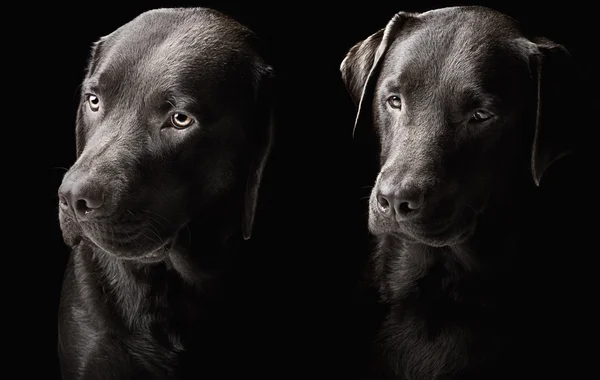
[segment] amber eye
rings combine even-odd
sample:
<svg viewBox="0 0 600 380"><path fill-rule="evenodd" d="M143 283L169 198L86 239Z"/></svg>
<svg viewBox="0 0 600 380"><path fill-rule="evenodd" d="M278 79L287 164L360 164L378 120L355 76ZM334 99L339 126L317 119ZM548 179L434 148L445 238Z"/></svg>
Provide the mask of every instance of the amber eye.
<svg viewBox="0 0 600 380"><path fill-rule="evenodd" d="M175 128L181 129L186 128L193 124L194 120L189 116L185 114L181 113L176 113L171 116L171 122Z"/></svg>
<svg viewBox="0 0 600 380"><path fill-rule="evenodd" d="M98 97L94 95L90 94L88 95L87 96L87 101L91 110L95 112L99 110L100 106L100 102Z"/></svg>
<svg viewBox="0 0 600 380"><path fill-rule="evenodd" d="M393 108L398 109L400 109L402 104L399 96L393 95L387 99L388 104Z"/></svg>
<svg viewBox="0 0 600 380"><path fill-rule="evenodd" d="M490 119L492 116L491 114L485 111L481 110L477 110L472 114L471 119L472 122L482 122Z"/></svg>

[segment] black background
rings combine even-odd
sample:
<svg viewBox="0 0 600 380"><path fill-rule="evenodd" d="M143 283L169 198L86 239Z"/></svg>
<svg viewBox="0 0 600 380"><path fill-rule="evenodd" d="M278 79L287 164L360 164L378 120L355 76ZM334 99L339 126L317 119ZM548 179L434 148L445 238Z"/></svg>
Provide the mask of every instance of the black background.
<svg viewBox="0 0 600 380"><path fill-rule="evenodd" d="M35 335L26 340L21 352L52 360L43 379L57 374L56 355L56 313L62 277L68 254L58 227L56 192L65 171L75 160L74 123L80 85L91 44L144 11L157 7L190 6L212 7L233 17L256 32L267 43L280 85L280 113L276 145L269 167L255 233L257 247L268 240L273 252L256 251L257 259L268 256L270 278L273 284L273 302L279 302L276 292L296 298L298 302L282 302L289 307L293 304L297 325L281 332L305 344L313 344L307 349L334 356L350 354L351 349L330 345L334 341L352 341L348 333L356 321L349 302L355 289L360 268L369 250L365 202L373 178L372 163L364 142L351 139L355 109L343 86L338 69L345 54L352 45L384 26L396 11L422 11L436 7L464 4L488 5L512 15L540 34L566 45L579 63L592 88L598 77L593 72L593 13L579 1L553 5L549 2L540 5L523 1L497 2L365 1L340 3L313 2L148 1L137 4L82 1L67 5L47 5L34 11L41 21L34 20L25 13L13 14L24 28L31 28L33 35L23 47L27 58L22 65L34 65L29 71L36 73L34 85L28 88L28 99L20 99L30 110L32 102L48 106L36 118L42 147L35 154L43 165L42 181L35 180L36 215L42 215L43 237L24 237L29 244L39 244L34 257L43 274L32 289L23 285L28 292L26 303L35 309ZM43 197L43 210L36 204ZM594 112L584 108L573 112ZM26 262L33 256L25 253Z"/></svg>

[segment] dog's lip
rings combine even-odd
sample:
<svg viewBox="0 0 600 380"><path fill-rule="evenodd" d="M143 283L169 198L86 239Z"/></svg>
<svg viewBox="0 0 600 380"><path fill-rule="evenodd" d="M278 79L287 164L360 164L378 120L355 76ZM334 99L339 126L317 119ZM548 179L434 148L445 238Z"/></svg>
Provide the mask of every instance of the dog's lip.
<svg viewBox="0 0 600 380"><path fill-rule="evenodd" d="M423 240L427 241L434 240L443 240L446 236L459 235L465 237L469 235L475 222L477 213L473 210L469 210L462 214L455 214L451 217L435 221L428 221L427 223L409 227L409 232L412 237L418 240Z"/></svg>
<svg viewBox="0 0 600 380"><path fill-rule="evenodd" d="M132 262L149 263L153 263L163 261L171 252L177 241L180 229L176 229L165 238L163 238L159 245L144 251L132 252L126 248L124 248L122 244L117 241L108 242L103 240L103 237L93 234L86 233L84 228L82 236L100 249L120 259ZM84 227L84 225L75 220L80 226ZM135 241L131 242L128 242L129 245L133 245ZM133 246L131 248L136 249Z"/></svg>
<svg viewBox="0 0 600 380"><path fill-rule="evenodd" d="M417 221L405 222L408 227L412 230L417 231L421 234L429 236L436 236L444 234L447 230L451 228L455 221L454 215L441 219L426 220L422 221Z"/></svg>
<svg viewBox="0 0 600 380"><path fill-rule="evenodd" d="M136 257L130 258L133 260L149 263L159 262L169 255L171 249L173 245L173 239L167 239L163 245L151 252Z"/></svg>

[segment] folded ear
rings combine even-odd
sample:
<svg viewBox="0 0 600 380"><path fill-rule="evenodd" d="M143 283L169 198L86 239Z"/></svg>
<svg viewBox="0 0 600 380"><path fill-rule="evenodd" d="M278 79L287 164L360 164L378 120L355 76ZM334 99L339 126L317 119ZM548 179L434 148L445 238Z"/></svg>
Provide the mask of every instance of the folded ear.
<svg viewBox="0 0 600 380"><path fill-rule="evenodd" d="M340 69L342 79L355 105L359 105L365 83L373 65L376 51L382 41L384 29L381 29L376 32L364 40L357 43L352 47L346 55L341 64Z"/></svg>
<svg viewBox="0 0 600 380"><path fill-rule="evenodd" d="M274 90L274 74L271 66L265 66L257 70L258 74L257 93L257 108L251 133L253 146L251 150L251 159L246 187L242 220L242 233L245 240L250 239L252 232L258 200L258 195L263 173L267 163L271 150L273 142L274 122L274 98L273 94Z"/></svg>
<svg viewBox="0 0 600 380"><path fill-rule="evenodd" d="M377 80L382 62L390 45L393 41L397 33L405 24L406 20L418 15L414 13L399 12L389 21L385 28L376 32L364 40L356 44L351 48L342 62L340 68L342 79L353 100L358 107L353 133L361 122L370 115L371 106L374 87Z"/></svg>
<svg viewBox="0 0 600 380"><path fill-rule="evenodd" d="M576 123L574 116L578 111L568 104L576 99L577 94L574 90L576 81L574 76L575 70L571 56L565 47L546 39L538 39L534 41L536 49L530 60L533 75L536 87L536 108L535 128L531 158L531 169L533 178L537 186L539 186L542 176L550 166L558 160L574 151Z"/></svg>
<svg viewBox="0 0 600 380"><path fill-rule="evenodd" d="M93 74L97 67L103 55L105 41L107 36L102 37L92 44L87 63L85 74L86 78ZM85 143L81 126L82 108L81 103L78 108L76 118L76 157L79 157L83 151ZM80 99L80 103L85 102L85 95L82 91Z"/></svg>

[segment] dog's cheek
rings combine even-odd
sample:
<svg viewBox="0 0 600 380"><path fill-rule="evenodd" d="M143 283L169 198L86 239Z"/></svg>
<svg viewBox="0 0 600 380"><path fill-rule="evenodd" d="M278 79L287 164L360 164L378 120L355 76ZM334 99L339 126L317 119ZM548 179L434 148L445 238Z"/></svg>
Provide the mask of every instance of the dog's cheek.
<svg viewBox="0 0 600 380"><path fill-rule="evenodd" d="M168 183L177 184L174 189L163 190L171 195L166 198L170 201L162 203L170 205L167 210L162 210L166 213L177 213L192 218L194 213L201 212L206 205L215 204L220 198L232 193L237 183L241 183L241 173L236 172L234 163L221 161L202 158L195 166L179 173Z"/></svg>
<svg viewBox="0 0 600 380"><path fill-rule="evenodd" d="M377 106L374 116L373 131L376 134L379 141L380 157L380 164L383 165L393 148L392 145L393 138L394 119L388 114L385 111L380 105L376 104L373 106Z"/></svg>

